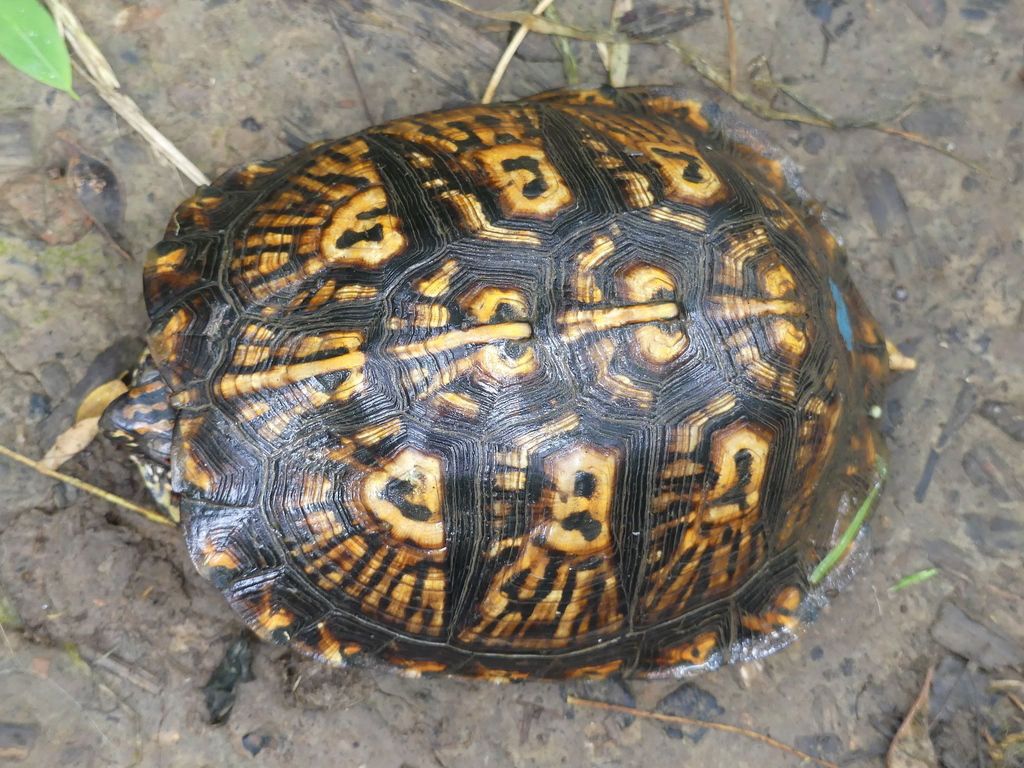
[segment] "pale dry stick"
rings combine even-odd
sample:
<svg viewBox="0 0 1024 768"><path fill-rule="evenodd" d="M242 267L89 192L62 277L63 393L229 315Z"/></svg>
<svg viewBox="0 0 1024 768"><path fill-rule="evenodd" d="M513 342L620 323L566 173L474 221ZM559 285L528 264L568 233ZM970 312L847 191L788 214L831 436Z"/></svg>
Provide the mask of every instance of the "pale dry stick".
<svg viewBox="0 0 1024 768"><path fill-rule="evenodd" d="M169 519L155 511L136 504L72 476L43 467L36 461L0 444L0 454L29 467L44 475L71 485L105 500L113 504L123 507L139 514L151 521L167 525L174 525Z"/></svg>
<svg viewBox="0 0 1024 768"><path fill-rule="evenodd" d="M868 127L884 133L895 136L931 149L959 162L974 170L994 179L997 175L991 170L966 158L938 142L934 142L918 134L909 132L888 125L877 124Z"/></svg>
<svg viewBox="0 0 1024 768"><path fill-rule="evenodd" d="M729 80L730 92L734 92L736 88L737 56L737 50L735 42L735 30L730 7L730 0L722 0L723 13L726 25L728 50L729 74Z"/></svg>
<svg viewBox="0 0 1024 768"><path fill-rule="evenodd" d="M1024 714L1024 701L1023 701L1012 693L1007 693L1008 699Z"/></svg>
<svg viewBox="0 0 1024 768"><path fill-rule="evenodd" d="M607 65L609 84L615 87L624 87L626 84L630 53L630 43L617 43L608 46L608 61ZM610 25L613 32L617 31L621 19L628 13L633 10L633 0L614 0L611 13Z"/></svg>
<svg viewBox="0 0 1024 768"><path fill-rule="evenodd" d="M521 25L508 44L493 72L482 99L483 104L490 103L505 72L514 55L530 30L526 25ZM540 0L531 13L539 17L552 4L554 0Z"/></svg>
<svg viewBox="0 0 1024 768"><path fill-rule="evenodd" d="M73 62L76 68L93 86L110 107L147 140L157 155L165 159L197 185L210 184L209 178L149 122L135 102L121 91L119 82L104 55L86 33L78 19L64 0L45 0L59 27L81 62Z"/></svg>
<svg viewBox="0 0 1024 768"><path fill-rule="evenodd" d="M604 710L609 710L640 717L678 724L704 728L735 734L763 743L803 759L811 761L825 768L841 768L837 765L819 759L795 749L770 737L735 726L699 720L677 716L666 715L628 707L584 699L569 695L566 700L570 704L586 706Z"/></svg>
<svg viewBox="0 0 1024 768"><path fill-rule="evenodd" d="M515 23L537 33L560 35L574 39L609 42L630 42L630 38L623 34L611 33L605 30L586 30L541 16L534 16L532 12L523 11L503 12L493 12L477 9L459 0L441 0L445 3L474 15L494 20Z"/></svg>

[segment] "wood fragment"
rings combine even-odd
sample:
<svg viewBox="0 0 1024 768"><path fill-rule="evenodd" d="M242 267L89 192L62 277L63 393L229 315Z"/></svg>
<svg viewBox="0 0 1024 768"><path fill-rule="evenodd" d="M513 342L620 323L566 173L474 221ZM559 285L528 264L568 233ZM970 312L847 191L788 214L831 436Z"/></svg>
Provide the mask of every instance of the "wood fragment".
<svg viewBox="0 0 1024 768"><path fill-rule="evenodd" d="M82 656L94 667L103 670L124 680L153 695L159 694L162 688L157 678L151 673L146 670L131 664L124 660L112 654L99 654L81 647Z"/></svg>
<svg viewBox="0 0 1024 768"><path fill-rule="evenodd" d="M726 25L729 69L729 83L730 91L735 92L736 88L737 58L737 50L735 40L735 31L734 24L731 13L730 0L722 0L723 13Z"/></svg>
<svg viewBox="0 0 1024 768"><path fill-rule="evenodd" d="M945 601L940 608L938 616L931 628L932 638L940 645L948 650L976 663L984 669L995 670L1024 665L1024 649L1004 634L976 620L951 602Z"/></svg>
<svg viewBox="0 0 1024 768"><path fill-rule="evenodd" d="M953 405L950 416L943 428L937 441L930 451L920 480L914 492L915 500L919 503L923 502L937 466L941 454L955 435L966 422L974 411L978 398L977 388L969 381L965 381Z"/></svg>
<svg viewBox="0 0 1024 768"><path fill-rule="evenodd" d="M1016 442L1024 442L1024 413L1021 413L1012 405L991 400L985 400L977 411L982 417L994 425Z"/></svg>

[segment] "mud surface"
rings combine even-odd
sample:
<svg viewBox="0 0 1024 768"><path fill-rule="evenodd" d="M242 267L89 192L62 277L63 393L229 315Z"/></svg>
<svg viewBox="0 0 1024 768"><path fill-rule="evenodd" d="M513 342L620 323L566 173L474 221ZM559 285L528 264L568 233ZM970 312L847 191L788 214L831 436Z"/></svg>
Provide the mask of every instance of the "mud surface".
<svg viewBox="0 0 1024 768"><path fill-rule="evenodd" d="M1024 409L1024 4L1010 0L733 0L742 88L786 110L798 105L769 88L751 86L746 65L763 54L775 80L837 119L891 118L914 106L898 125L975 160L987 173L898 137L867 129L842 131L742 117L763 129L804 167L806 188L833 210L847 239L854 277L889 335L920 367L892 388L885 415L892 430L890 483L873 521L874 558L796 645L761 662L704 676L670 700L672 711L747 727L836 762L876 766L932 663L939 665L932 701L936 749L947 768L994 764L976 725L1013 724L1013 707L984 687L992 680L1018 678L1024 632L1024 441L1011 415ZM241 627L215 590L196 576L177 534L0 459L0 568L6 637L0 656L0 746L29 766L501 766L792 766L800 760L733 735L678 729L567 704L566 692L652 708L679 683L503 686L450 680L410 680L368 671L327 669L265 644L254 648L255 681L243 684L227 725L208 726L202 687ZM147 0L133 6L110 0L75 3L84 23L147 116L211 177L244 160L286 154L285 135L301 141L340 136L385 118L479 99L509 28L432 1ZM125 241L139 257L159 238L170 213L194 186L155 160L147 146L78 78L79 102L0 66L0 442L38 458L70 418L74 387L104 348L145 331L139 260L127 262L87 227L50 171L67 162L57 130L109 161L126 185ZM565 84L561 62L549 39L532 36L504 79L498 98L510 98ZM633 46L629 81L681 84L744 114L664 47ZM98 441L65 469L140 502L146 498L126 455ZM704 0L709 16L677 36L717 67L726 68L725 28L719 3ZM608 4L562 0L561 18L580 26L605 26ZM603 81L603 67L592 43L573 43L584 84ZM899 578L935 567L936 577L899 591L889 589ZM506 10L516 3L477 0L477 6Z"/></svg>

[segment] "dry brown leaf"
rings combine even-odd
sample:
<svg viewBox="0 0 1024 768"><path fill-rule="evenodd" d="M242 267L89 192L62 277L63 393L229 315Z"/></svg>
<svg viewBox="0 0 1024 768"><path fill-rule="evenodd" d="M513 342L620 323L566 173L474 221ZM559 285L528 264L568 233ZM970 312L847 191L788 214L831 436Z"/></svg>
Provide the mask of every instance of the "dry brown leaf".
<svg viewBox="0 0 1024 768"><path fill-rule="evenodd" d="M886 756L886 768L938 768L937 756L930 737L928 725L929 705L929 692L934 668L930 668L927 674L921 691L894 737Z"/></svg>
<svg viewBox="0 0 1024 768"><path fill-rule="evenodd" d="M91 417L80 421L59 435L54 444L38 463L44 469L56 470L64 463L82 451L99 434L98 417Z"/></svg>
<svg viewBox="0 0 1024 768"><path fill-rule="evenodd" d="M97 387L88 393L78 408L75 419L76 423L89 418L100 417L110 403L117 399L120 395L128 391L128 388L121 379L114 379Z"/></svg>

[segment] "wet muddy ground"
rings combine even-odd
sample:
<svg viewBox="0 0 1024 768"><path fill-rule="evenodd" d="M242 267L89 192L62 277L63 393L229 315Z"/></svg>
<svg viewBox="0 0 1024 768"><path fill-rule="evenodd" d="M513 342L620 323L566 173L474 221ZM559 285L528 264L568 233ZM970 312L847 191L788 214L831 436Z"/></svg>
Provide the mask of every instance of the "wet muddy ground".
<svg viewBox="0 0 1024 768"><path fill-rule="evenodd" d="M680 683L529 684L506 686L451 680L407 680L383 673L328 669L267 645L255 646L254 681L243 684L228 724L209 726L201 687L242 627L215 590L196 576L176 533L0 459L0 580L4 637L0 655L0 759L30 766L520 766L794 766L799 759L733 735L697 732L567 704L566 692L649 708L669 695L669 709L755 730L839 764L877 766L931 665L939 666L932 692L932 733L941 766L1024 765L1007 738L1024 716L1006 692L1020 698L1024 649L1024 436L1019 419L1024 406L1024 7L1016 0L733 0L741 88L784 110L797 103L749 80L748 64L763 55L775 80L834 117L859 121L908 113L892 124L964 155L982 170L896 136L866 129L837 132L790 122L760 122L706 83L666 47L633 45L628 82L686 85L763 129L803 167L806 187L833 211L847 240L855 280L892 339L920 365L892 388L886 411L892 454L889 485L872 524L873 559L795 646L762 661ZM478 100L508 35L508 27L437 2L402 0L181 0L76 2L82 21L150 120L211 177L242 161L285 154L291 141L341 136L384 118ZM0 442L37 458L69 422L91 363L111 345L127 356L146 328L138 260L126 261L82 220L59 173L67 158L57 130L107 161L125 183L124 240L138 257L159 238L171 210L194 186L157 160L80 78L79 102L0 67ZM531 35L498 90L501 99L565 85L562 63L549 38ZM125 455L99 440L64 469L140 502L146 497ZM716 67L727 68L722 5L704 0L699 21L676 35ZM582 28L607 25L608 4L561 0L561 18ZM604 68L592 43L572 43L584 84L604 81ZM695 6L635 0L641 26L680 18L651 11ZM901 591L888 589L899 579L931 567L938 575ZM477 0L477 7L502 10L526 7L509 0Z"/></svg>

